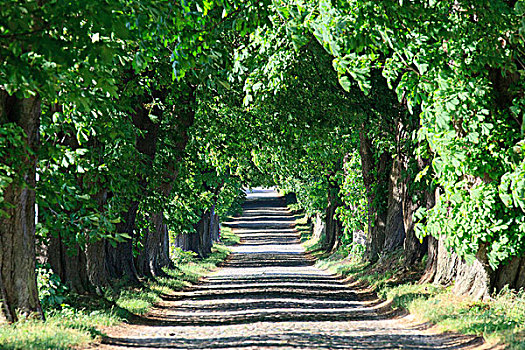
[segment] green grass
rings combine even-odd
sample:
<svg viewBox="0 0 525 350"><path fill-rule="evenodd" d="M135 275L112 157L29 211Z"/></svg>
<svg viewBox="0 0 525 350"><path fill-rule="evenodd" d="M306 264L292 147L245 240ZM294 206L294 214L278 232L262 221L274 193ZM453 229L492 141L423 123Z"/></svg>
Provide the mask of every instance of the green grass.
<svg viewBox="0 0 525 350"><path fill-rule="evenodd" d="M468 298L459 298L446 289L441 289L429 295L426 299L421 297L416 293L416 297L404 298L399 304L420 318L431 322L437 325L444 331L456 331L466 334L480 335L491 343L505 344L507 349L525 349L525 291L517 292L505 290L496 295L489 301L473 301ZM389 293L398 297L408 294L404 291L393 290Z"/></svg>
<svg viewBox="0 0 525 350"><path fill-rule="evenodd" d="M23 320L11 325L5 325L0 328L0 344L2 349L70 349L75 346L88 343L102 334L99 330L100 327L114 325L118 323L122 320L113 309L107 309L88 311L84 309L75 309L70 306L65 306L61 310L53 311L48 314L45 322L34 320Z"/></svg>
<svg viewBox="0 0 525 350"><path fill-rule="evenodd" d="M299 233L301 238L301 242L305 242L311 239L313 226L312 224L306 217L299 214L295 214L294 216L295 216L296 229Z"/></svg>
<svg viewBox="0 0 525 350"><path fill-rule="evenodd" d="M228 229L223 229L222 244L215 244L212 253L208 258L201 260L186 257L183 262L177 264L177 269L165 270L169 277L158 278L154 281L146 281L142 287L125 287L107 290L104 297L73 295L68 295L65 302L60 309L46 311L46 322L34 320L24 320L11 325L0 325L0 349L13 350L69 349L86 345L103 335L101 328L131 320L138 315L145 315L154 304L160 302L162 294L170 294L194 283L204 276L208 274L227 258L229 251L226 245L234 245L240 238Z"/></svg>
<svg viewBox="0 0 525 350"><path fill-rule="evenodd" d="M372 288L377 294L379 298L391 300L394 308L403 308L413 314L422 322L430 322L443 331L457 332L472 335L483 336L490 344L504 344L507 349L525 349L525 291L515 292L506 290L493 296L492 300L485 302L475 301L469 298L455 296L450 289L430 284L421 284L417 283L420 272L420 266L414 271L405 270L398 252L388 259L390 268L387 270L376 265L371 265L358 260L348 260L330 257L316 262L318 266L352 279Z"/></svg>
<svg viewBox="0 0 525 350"><path fill-rule="evenodd" d="M377 266L357 261L350 261L324 260L317 263L319 267L328 269L361 282L370 287L383 299L391 300L394 308L403 308L413 314L422 322L430 322L443 331L457 332L472 335L482 336L489 342L495 344L504 344L507 349L525 349L525 291L517 292L505 290L493 296L492 300L485 302L475 301L469 298L456 296L447 288L430 284L417 284L417 274L411 275L399 265L391 271L377 270Z"/></svg>
<svg viewBox="0 0 525 350"><path fill-rule="evenodd" d="M354 281L375 291L379 298L392 301L393 307L407 310L421 322L429 322L437 326L443 332L457 332L465 334L481 336L491 344L503 345L507 349L525 349L525 289L519 292L504 290L487 302L475 301L467 297L459 297L453 294L450 287L447 288L430 284L419 284L418 281L424 268L424 263L407 270L404 263L402 251L395 252L389 256L381 259L380 263L372 265L358 258L349 257L349 253L342 248L330 256L326 256L321 252L316 250L319 246L318 242L310 240L302 244L317 258L316 266L347 277ZM307 231L305 237L312 237Z"/></svg>
<svg viewBox="0 0 525 350"><path fill-rule="evenodd" d="M221 229L221 241L222 241L224 245L229 246L234 245L240 243L240 237L234 234L231 227L222 226Z"/></svg>
<svg viewBox="0 0 525 350"><path fill-rule="evenodd" d="M5 327L0 328L0 343L3 349L70 349L71 347L90 342L92 338L89 334L81 330L66 327L60 324L58 320L50 319L44 328L41 322L34 322L30 321L24 322L20 322L17 326Z"/></svg>

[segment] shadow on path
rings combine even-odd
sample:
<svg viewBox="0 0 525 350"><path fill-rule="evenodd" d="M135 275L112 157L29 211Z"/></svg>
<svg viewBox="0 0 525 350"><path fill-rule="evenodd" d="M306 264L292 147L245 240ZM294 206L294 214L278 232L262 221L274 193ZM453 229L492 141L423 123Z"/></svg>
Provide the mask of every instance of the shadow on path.
<svg viewBox="0 0 525 350"><path fill-rule="evenodd" d="M428 335L408 336L400 334L376 335L372 337L367 335L359 336L340 336L330 335L321 337L310 333L292 333L280 334L276 333L252 337L236 336L211 339L179 338L175 340L171 337L161 338L145 338L135 341L128 339L112 339L113 345L135 348L162 348L185 349L244 349L248 348L301 349L313 348L318 349L357 349L439 349L446 350L459 349L480 345L480 341L476 339L471 339L467 341L460 336L448 336L447 341L439 345L434 344L432 337Z"/></svg>
<svg viewBox="0 0 525 350"><path fill-rule="evenodd" d="M104 348L121 348L226 349L307 349L468 349L480 344L480 339L456 335L433 335L400 321L398 316L387 303L371 298L363 300L362 294L351 289L338 277L316 268L300 246L298 234L294 227L294 217L284 205L284 201L274 192L262 189L249 196L244 206L244 214L226 223L241 237L241 241L224 267L191 289L165 297L165 301L145 317L140 318L126 331L103 338Z"/></svg>

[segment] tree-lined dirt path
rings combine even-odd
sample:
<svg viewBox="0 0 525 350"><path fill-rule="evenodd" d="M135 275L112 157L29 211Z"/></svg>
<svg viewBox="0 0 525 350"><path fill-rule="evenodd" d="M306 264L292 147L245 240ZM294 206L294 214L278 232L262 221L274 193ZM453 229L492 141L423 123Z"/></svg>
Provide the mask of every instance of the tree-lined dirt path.
<svg viewBox="0 0 525 350"><path fill-rule="evenodd" d="M395 315L386 304L367 295L365 291L352 288L337 277L315 267L299 243L297 232L294 227L294 217L286 208L277 193L270 190L260 190L250 194L244 206L243 215L228 223L242 239L225 265L192 289L169 297L138 324L124 325L106 330L108 336L101 347L105 349L144 349L163 348L186 349L414 349L471 349L480 344L479 339L455 335L445 335L433 334Z"/></svg>

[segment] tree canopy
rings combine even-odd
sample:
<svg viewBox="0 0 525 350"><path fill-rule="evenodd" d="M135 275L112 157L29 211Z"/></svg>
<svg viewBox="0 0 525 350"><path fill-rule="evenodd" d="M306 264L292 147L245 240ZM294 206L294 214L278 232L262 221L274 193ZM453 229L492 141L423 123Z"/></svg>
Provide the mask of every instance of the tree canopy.
<svg viewBox="0 0 525 350"><path fill-rule="evenodd" d="M78 1L5 1L0 10L0 300L7 320L17 321L17 313L42 314L36 290L35 263L45 261L74 292L96 293L122 279L138 284L143 277L156 278L171 264L170 251L176 246L196 252L201 258L209 254L220 221L239 208L246 187L271 184L296 195L298 208L325 221L324 249L330 251L354 245L354 234L363 231L365 258L373 262L386 252L403 248L408 264L414 264L427 255L427 279L440 282L439 261L458 259L457 270L446 272L459 280L470 274L485 287L464 284L457 291L482 296L506 285L516 288L525 286L525 112L525 1L383 0L165 1L132 0Z"/></svg>

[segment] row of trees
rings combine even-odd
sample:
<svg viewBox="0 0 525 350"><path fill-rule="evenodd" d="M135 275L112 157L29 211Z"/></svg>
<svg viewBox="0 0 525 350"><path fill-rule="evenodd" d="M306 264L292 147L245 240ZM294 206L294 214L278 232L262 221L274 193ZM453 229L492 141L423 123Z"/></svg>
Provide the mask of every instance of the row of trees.
<svg viewBox="0 0 525 350"><path fill-rule="evenodd" d="M216 118L215 101L227 87L224 77L231 64L230 56L236 40L266 20L265 8L261 2L202 1L194 2L105 0L101 1L6 1L0 8L0 118L1 146L0 199L0 294L3 313L9 321L16 321L19 314L42 315L37 292L35 273L35 254L48 263L73 292L98 292L118 279L138 284L140 278L162 275L162 267L169 265L169 236L186 235L178 244L205 257L210 251L212 237L216 236L218 221L238 200L250 158L246 157L237 162L229 161L234 153L240 155L243 150L224 147L225 138L241 137L241 129L230 135L226 128L234 128L235 118Z"/></svg>
<svg viewBox="0 0 525 350"><path fill-rule="evenodd" d="M281 181L300 194L299 201L313 212L326 211L326 248L331 251L338 243L351 241L353 231L366 230L366 258L373 262L389 252L403 248L407 264L414 264L428 253L428 266L423 280L444 283L455 281L455 292L484 297L506 285L517 289L525 286L525 233L524 112L524 1L323 1L280 1L277 5L277 15L261 37L253 39L252 47L266 55L265 67L252 70L246 88L248 101L254 96L286 116L316 116L299 126L302 119L294 120L294 146L301 151L283 152L273 159L272 166L279 168ZM323 118L330 119L326 130L314 124ZM284 98L280 102L269 96L276 92ZM337 81L344 92L331 87ZM301 67L311 57L316 58L305 67ZM290 75L280 74L284 66ZM307 141L300 138L307 133ZM299 56L291 54L298 49Z"/></svg>
<svg viewBox="0 0 525 350"><path fill-rule="evenodd" d="M171 264L169 250L174 244L207 256L220 219L240 202L243 185L276 184L297 194L300 204L311 217L321 214L325 222L324 249L330 251L351 245L354 231L366 231L365 257L373 263L388 252L403 248L407 264L415 264L428 254L426 280L447 283L456 279L457 291L482 297L506 284L517 288L525 285L525 205L525 145L523 141L524 1L317 1L186 1L108 0L79 3L14 1L0 8L0 156L0 293L4 315L13 322L19 314L41 314L36 288L35 261L38 253L74 292L97 292L121 280L139 284L141 278L162 275L162 268Z"/></svg>

